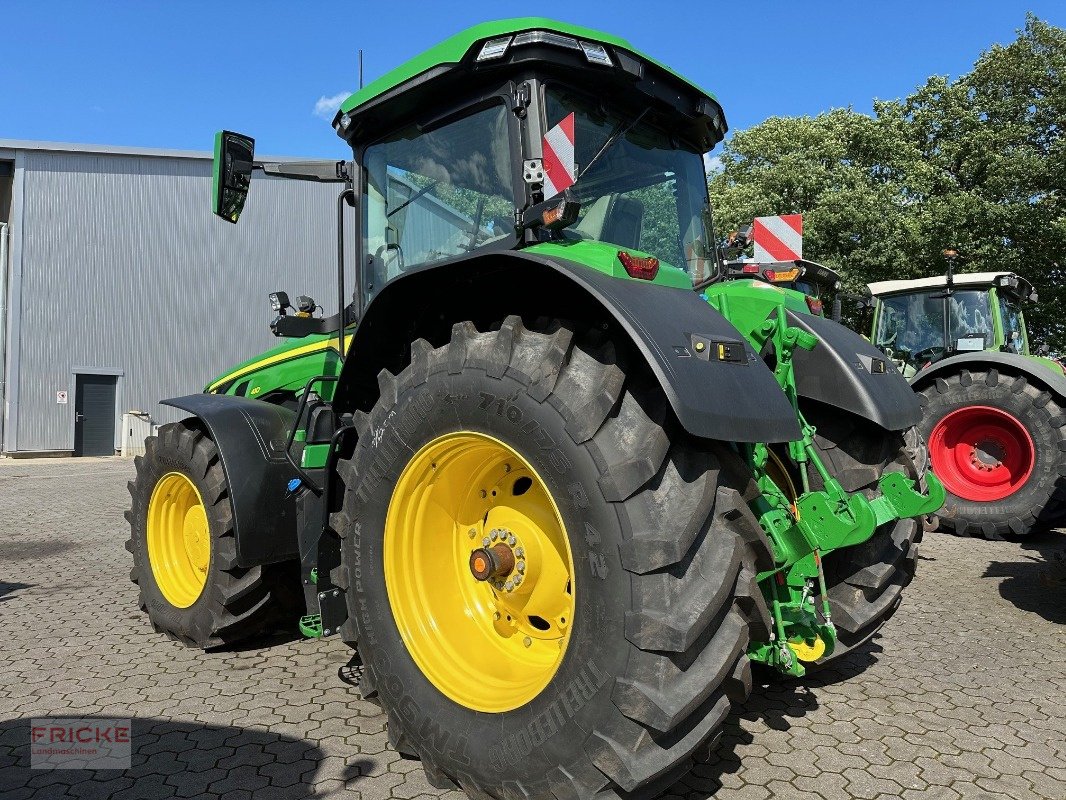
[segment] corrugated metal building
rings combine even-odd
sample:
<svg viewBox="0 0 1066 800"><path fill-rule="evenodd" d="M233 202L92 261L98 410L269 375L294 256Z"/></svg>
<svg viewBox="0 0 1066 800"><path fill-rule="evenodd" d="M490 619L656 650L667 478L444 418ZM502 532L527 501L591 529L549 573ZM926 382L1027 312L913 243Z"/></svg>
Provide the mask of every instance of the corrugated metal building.
<svg viewBox="0 0 1066 800"><path fill-rule="evenodd" d="M82 436L82 417L112 404L114 450L121 446L121 416L129 410L147 411L157 425L180 418L181 413L159 405L159 399L196 392L226 368L278 343L267 329L272 316L266 294L277 289L314 296L329 314L335 311L336 185L257 177L239 226L229 225L210 214L211 168L210 153L0 140L0 271L0 355L2 359L2 448L4 453L101 451Z"/></svg>

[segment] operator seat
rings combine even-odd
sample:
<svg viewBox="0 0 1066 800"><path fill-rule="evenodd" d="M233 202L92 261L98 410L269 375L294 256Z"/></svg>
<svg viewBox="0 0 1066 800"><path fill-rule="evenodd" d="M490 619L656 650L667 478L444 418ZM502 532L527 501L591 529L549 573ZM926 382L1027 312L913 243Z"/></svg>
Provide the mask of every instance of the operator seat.
<svg viewBox="0 0 1066 800"><path fill-rule="evenodd" d="M642 201L617 195L605 219L602 234L602 239L628 249L639 249L644 211L644 205Z"/></svg>
<svg viewBox="0 0 1066 800"><path fill-rule="evenodd" d="M644 205L641 201L616 194L605 194L593 201L584 212L581 220L567 232L579 238L608 242L627 249L639 249L644 211Z"/></svg>

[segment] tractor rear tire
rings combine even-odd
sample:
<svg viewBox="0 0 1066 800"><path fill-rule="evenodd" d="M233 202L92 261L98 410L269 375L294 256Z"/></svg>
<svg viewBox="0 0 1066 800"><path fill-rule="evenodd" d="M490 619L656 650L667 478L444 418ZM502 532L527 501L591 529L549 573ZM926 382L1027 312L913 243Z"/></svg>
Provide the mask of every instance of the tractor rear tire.
<svg viewBox="0 0 1066 800"><path fill-rule="evenodd" d="M201 429L185 422L160 426L157 436L147 438L145 455L135 458L136 477L128 486L133 501L125 516L132 529L126 548L134 558L130 578L140 589L140 608L147 613L154 628L189 647L212 648L227 645L262 632L284 621L291 623L297 614L298 577L293 563L243 568L237 566L232 507L228 485L215 442Z"/></svg>
<svg viewBox="0 0 1066 800"><path fill-rule="evenodd" d="M903 589L913 580L917 565L917 549L924 532L923 519L907 518L888 522L878 527L870 539L861 544L835 551L825 556L823 562L832 618L839 638L833 653L817 662L821 664L835 661L866 642L890 619L901 603ZM916 429L901 433L891 432L851 414L821 405L803 408L805 418L817 428L815 443L829 472L849 493L861 492L868 497L874 497L880 477L891 472L902 472L925 489L924 476L928 460L924 443ZM812 468L810 478L812 489L821 489L821 480Z"/></svg>
<svg viewBox="0 0 1066 800"><path fill-rule="evenodd" d="M435 349L423 339L412 343L410 364L398 375L379 374L380 397L369 415L356 415L360 436L352 459L339 462L345 500L330 524L341 536L350 620L343 632L363 657L362 695L384 707L393 749L421 759L429 781L438 788L459 787L472 797L552 799L662 791L690 768L694 756L715 741L730 707L750 693L749 641L769 639L769 616L755 575L773 565L768 542L741 494L753 484L741 461L724 445L690 437L678 427L657 383L636 367L625 367L611 342L557 322L530 329L512 315L494 330L480 332L470 323L455 324L449 342ZM503 548L520 546L530 565L511 595L514 570L478 583L479 570L513 563L506 551L499 561L474 548ZM528 591L527 610L535 597L572 608L567 626L514 612L520 590ZM565 589L558 567L570 558Z"/></svg>
<svg viewBox="0 0 1066 800"><path fill-rule="evenodd" d="M1021 536L1059 524L1066 516L1066 400L1032 383L1024 376L990 370L965 370L938 378L917 390L924 409L920 428L929 445L932 469L944 484L948 495L940 515L941 528L957 535L1000 539L1009 535ZM968 435L976 433L978 441L971 441Z"/></svg>

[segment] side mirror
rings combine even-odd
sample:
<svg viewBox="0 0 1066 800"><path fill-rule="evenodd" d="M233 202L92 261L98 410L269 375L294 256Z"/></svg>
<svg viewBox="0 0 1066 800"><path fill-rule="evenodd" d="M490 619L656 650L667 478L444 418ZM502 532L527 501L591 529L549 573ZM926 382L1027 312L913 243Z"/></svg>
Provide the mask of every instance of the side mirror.
<svg viewBox="0 0 1066 800"><path fill-rule="evenodd" d="M213 213L232 224L237 222L247 199L253 165L254 151L254 139L243 135L226 131L219 131L215 138L213 165Z"/></svg>

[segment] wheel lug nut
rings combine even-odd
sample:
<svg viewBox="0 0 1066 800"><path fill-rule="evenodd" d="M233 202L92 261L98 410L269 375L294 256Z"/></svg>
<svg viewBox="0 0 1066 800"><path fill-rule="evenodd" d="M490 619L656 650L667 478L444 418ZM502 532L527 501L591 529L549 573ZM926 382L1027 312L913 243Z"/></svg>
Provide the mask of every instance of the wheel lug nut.
<svg viewBox="0 0 1066 800"><path fill-rule="evenodd" d="M532 642L531 638L527 636L528 637L525 637L523 642L524 646L528 648L529 647L531 646Z"/></svg>
<svg viewBox="0 0 1066 800"><path fill-rule="evenodd" d="M483 545L486 547L490 546L491 542L490 538L485 536L482 540Z"/></svg>
<svg viewBox="0 0 1066 800"><path fill-rule="evenodd" d="M524 573L526 569L526 563L523 561L519 561L517 564L517 571L520 573Z"/></svg>
<svg viewBox="0 0 1066 800"><path fill-rule="evenodd" d="M513 547L516 543L516 539L514 535L512 534L513 535L509 535L507 540L509 545Z"/></svg>
<svg viewBox="0 0 1066 800"><path fill-rule="evenodd" d="M521 575L517 575L513 580L513 584L516 588L517 587L521 584L523 579Z"/></svg>
<svg viewBox="0 0 1066 800"><path fill-rule="evenodd" d="M515 553L518 558L522 558L525 556L525 552L523 547L518 547L515 551Z"/></svg>
<svg viewBox="0 0 1066 800"><path fill-rule="evenodd" d="M509 580L510 581L507 581L505 585L506 591L510 592L513 591L515 585L513 581Z"/></svg>
<svg viewBox="0 0 1066 800"><path fill-rule="evenodd" d="M499 533L497 530L493 529L490 534L491 538L492 541L496 541L499 537Z"/></svg>
<svg viewBox="0 0 1066 800"><path fill-rule="evenodd" d="M473 539L476 535L476 530L472 528L468 531L469 538Z"/></svg>

